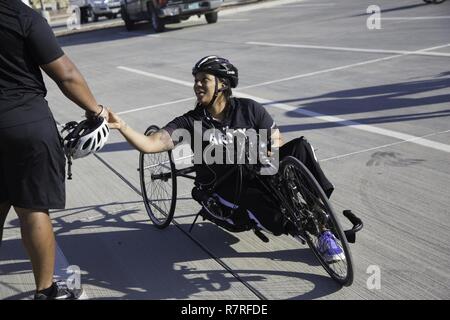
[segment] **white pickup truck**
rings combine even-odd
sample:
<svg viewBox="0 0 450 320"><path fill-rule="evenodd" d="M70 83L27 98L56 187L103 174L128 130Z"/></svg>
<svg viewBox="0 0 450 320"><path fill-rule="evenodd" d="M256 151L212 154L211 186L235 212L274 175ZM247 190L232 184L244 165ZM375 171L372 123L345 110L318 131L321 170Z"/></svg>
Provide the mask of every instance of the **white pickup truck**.
<svg viewBox="0 0 450 320"><path fill-rule="evenodd" d="M89 19L93 21L98 21L98 17L105 16L110 19L115 18L120 13L121 7L121 0L70 0L70 5L76 6L80 8L80 17L81 23L85 23L89 21Z"/></svg>
<svg viewBox="0 0 450 320"><path fill-rule="evenodd" d="M121 16L125 23L127 30L131 30L135 22L145 20L149 20L155 32L162 32L165 28L165 24L172 23L177 23L190 17L195 15L199 16L204 15L208 23L213 23L217 22L218 16L218 10L223 3L223 0L122 0L122 5Z"/></svg>

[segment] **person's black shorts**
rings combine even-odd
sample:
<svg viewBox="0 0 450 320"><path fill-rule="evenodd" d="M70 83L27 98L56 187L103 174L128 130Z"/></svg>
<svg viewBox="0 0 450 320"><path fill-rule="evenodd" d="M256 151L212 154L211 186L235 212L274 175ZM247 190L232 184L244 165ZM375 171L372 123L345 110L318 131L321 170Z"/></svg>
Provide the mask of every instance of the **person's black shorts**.
<svg viewBox="0 0 450 320"><path fill-rule="evenodd" d="M55 122L51 117L38 121L8 128L0 128L0 202L8 202L14 206L30 209L61 209L65 207L65 158L59 134Z"/></svg>

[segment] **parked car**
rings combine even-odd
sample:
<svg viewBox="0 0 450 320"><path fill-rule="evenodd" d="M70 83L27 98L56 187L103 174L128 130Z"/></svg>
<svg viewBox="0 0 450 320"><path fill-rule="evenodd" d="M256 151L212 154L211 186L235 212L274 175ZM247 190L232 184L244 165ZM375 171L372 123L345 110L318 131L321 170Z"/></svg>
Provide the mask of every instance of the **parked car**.
<svg viewBox="0 0 450 320"><path fill-rule="evenodd" d="M187 20L191 16L197 15L198 16L204 15L208 23L215 23L218 19L218 10L223 3L223 0L122 0L121 15L127 30L132 30L136 21L149 20L155 32L163 32L167 23L177 23L183 20Z"/></svg>
<svg viewBox="0 0 450 320"><path fill-rule="evenodd" d="M80 9L81 22L84 23L88 22L90 18L93 21L98 21L99 16L105 16L110 19L116 18L120 12L121 8L121 0L70 0L70 4L78 6Z"/></svg>

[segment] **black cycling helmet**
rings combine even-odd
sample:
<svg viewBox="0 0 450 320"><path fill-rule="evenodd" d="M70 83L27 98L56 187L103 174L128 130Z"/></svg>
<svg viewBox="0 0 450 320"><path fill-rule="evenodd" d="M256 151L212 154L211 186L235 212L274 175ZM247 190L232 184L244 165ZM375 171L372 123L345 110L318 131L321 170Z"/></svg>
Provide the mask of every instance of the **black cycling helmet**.
<svg viewBox="0 0 450 320"><path fill-rule="evenodd" d="M198 72L203 72L207 73L212 74L219 78L224 78L229 80L231 88L236 88L238 84L238 69L226 59L213 55L204 57L198 61L195 65L192 70L192 74L195 76Z"/></svg>

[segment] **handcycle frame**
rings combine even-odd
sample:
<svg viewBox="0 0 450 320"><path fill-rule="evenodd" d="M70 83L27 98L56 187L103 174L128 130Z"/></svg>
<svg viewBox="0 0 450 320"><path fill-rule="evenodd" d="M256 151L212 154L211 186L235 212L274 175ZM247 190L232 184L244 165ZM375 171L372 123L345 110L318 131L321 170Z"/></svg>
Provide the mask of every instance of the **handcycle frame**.
<svg viewBox="0 0 450 320"><path fill-rule="evenodd" d="M283 202L285 205L289 206L288 201L280 189L273 186L279 186L280 178L278 174L271 176L261 176L255 173L253 167L257 165L247 164L238 164L226 173L226 174L222 176L211 186L202 191L208 195L212 195L216 189L220 187L226 179L227 179L237 171L241 171L239 174L240 181L237 183L239 192L237 192L239 195L242 190L243 181L242 180L244 175L242 171L245 170L249 173L251 177L257 179L262 187L266 190L268 195L277 203ZM211 215L208 215L203 217L223 227L229 231L234 232L246 231L252 229L259 238L265 242L268 241L267 237L262 234L257 226L253 224L250 225L236 226L231 225L225 221L220 222ZM352 229L346 230L344 232L348 241L354 244L355 240L355 234L362 229L363 225L362 221L358 218L349 210L345 210L343 214L353 225ZM186 168L178 169L175 168L175 172L165 173L152 175L152 179L158 179L167 180L173 174L179 177L195 180L195 175L192 175L195 171L194 165ZM294 219L298 219L298 217L294 217L294 218L286 216L287 210L296 211L289 207L287 208L280 208L285 219L291 220L291 222L295 223ZM199 212L191 225L190 232L199 215L204 215ZM236 204L235 202L236 207L240 207L240 195ZM203 200L199 197L193 198L199 202ZM264 180L268 180L273 183L268 183ZM303 237L301 242L304 242Z"/></svg>
<svg viewBox="0 0 450 320"><path fill-rule="evenodd" d="M201 185L196 183L192 191L192 197L202 205L202 209L197 214L191 226L190 231L200 216L231 232L237 232L253 230L258 237L265 242L269 240L253 220L248 219L245 223L238 225L228 222L224 219L220 219L215 215L211 214L209 203L217 189L232 175L238 173L238 180L236 191L237 197L234 202L235 208L239 208L243 184L244 175L249 178L256 179L280 208L283 221L295 225L294 232L287 233L304 243L307 242L320 262L333 279L339 283L347 286L351 284L353 279L353 272L352 261L347 241L354 242L356 232L362 229L362 221L349 210L344 211L344 215L348 218L353 225L352 229L343 231L322 189L307 168L299 161L292 157L287 157L281 161L279 166L280 170L285 170L286 166L293 164L313 182L308 187L313 186L314 192L325 204L323 208L327 209L319 216L332 222L332 230L343 246L348 264L346 278L340 278L334 274L330 267L318 253L317 245L312 243L310 235L306 232L305 221L314 221L317 230L320 224L309 209L304 208L294 208L292 204L295 200L289 199L289 195L293 196L285 185L283 188L283 177L280 172L269 176L262 176L257 173L260 165L250 164L236 164L227 172L208 185ZM168 159L160 163L149 166L144 165L145 154L140 153L140 170L142 195L147 211L155 226L162 229L168 226L173 219L176 203L176 178L180 177L195 180L195 166L180 169L176 168L171 151L167 151ZM166 213L148 197L145 181L144 170L159 165L171 171L161 173L151 174L149 178L153 181L161 180L166 182L172 178L172 197L169 212ZM157 219L150 205L167 217L160 223ZM160 129L156 126L150 126L146 131L147 135ZM295 202L297 207L299 203Z"/></svg>

